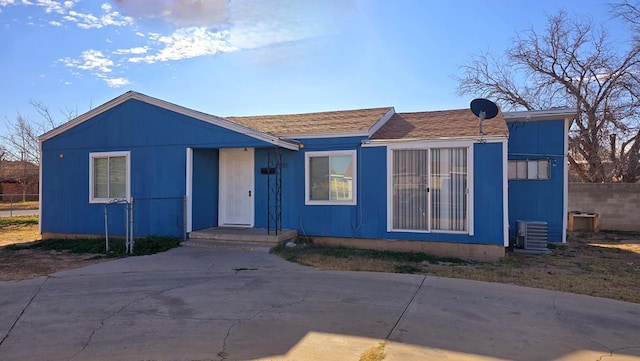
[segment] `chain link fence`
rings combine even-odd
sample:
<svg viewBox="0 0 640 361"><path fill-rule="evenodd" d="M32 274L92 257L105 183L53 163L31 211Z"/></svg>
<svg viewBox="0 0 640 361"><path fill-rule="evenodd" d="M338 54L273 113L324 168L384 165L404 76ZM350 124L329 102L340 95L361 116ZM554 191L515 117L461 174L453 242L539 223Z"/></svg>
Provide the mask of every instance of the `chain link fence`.
<svg viewBox="0 0 640 361"><path fill-rule="evenodd" d="M39 204L39 194L25 194L22 193L18 194L0 194L0 216L11 217L19 215L33 215L38 214Z"/></svg>

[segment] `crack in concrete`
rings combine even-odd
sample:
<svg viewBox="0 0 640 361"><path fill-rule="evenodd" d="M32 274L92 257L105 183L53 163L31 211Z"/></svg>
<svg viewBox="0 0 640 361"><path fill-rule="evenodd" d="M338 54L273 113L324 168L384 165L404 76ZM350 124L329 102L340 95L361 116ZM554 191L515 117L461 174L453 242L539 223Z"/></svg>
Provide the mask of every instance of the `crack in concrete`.
<svg viewBox="0 0 640 361"><path fill-rule="evenodd" d="M244 321L249 321L254 319L260 315L270 310L277 309L281 309L285 307L290 307L299 304L304 303L311 292L309 289L304 296L300 299L292 302L269 306L262 309L258 311L251 316L246 318L238 319L229 327L226 334L222 344L222 350L216 354L221 358L217 361L225 361L229 354L227 351L227 342L233 328L239 325Z"/></svg>
<svg viewBox="0 0 640 361"><path fill-rule="evenodd" d="M594 343L598 345L607 350L611 355L612 349L598 341L591 338L581 333L580 330L567 326L567 322L564 322L562 312L558 308L556 302L558 295L554 295L552 301L552 305L555 315L560 322L561 326L573 332L577 332L581 337ZM600 357L607 356L604 355Z"/></svg>
<svg viewBox="0 0 640 361"><path fill-rule="evenodd" d="M195 285L207 283L213 281L209 279L209 280L194 282L186 284L179 285L162 290L150 293L142 297L135 299L128 303L124 305L116 311L101 319L99 326L92 330L88 337L87 341L82 347L82 348L72 355L67 361L71 361L84 351L91 343L94 335L104 326L106 321L115 316L123 311L127 308L136 303L144 300L153 296L160 295L167 292L181 288L187 287Z"/></svg>
<svg viewBox="0 0 640 361"><path fill-rule="evenodd" d="M385 340L390 340L391 335L393 334L404 316L408 309L415 299L418 293L421 289L423 286L427 276L423 276L423 278L420 284L416 289L414 293L402 312L390 331L387 335L386 334Z"/></svg>
<svg viewBox="0 0 640 361"><path fill-rule="evenodd" d="M596 361L601 361L605 358L609 357L613 357L615 353L623 350L640 348L640 346L630 346L612 349L606 345L592 338L581 333L579 329L567 326L567 322L564 322L562 312L557 308L556 302L558 295L554 295L552 302L552 305L556 316L560 322L563 327L574 332L578 333L581 337L598 345L607 350L609 354L604 354L599 357ZM640 345L640 338L638 342Z"/></svg>
<svg viewBox="0 0 640 361"><path fill-rule="evenodd" d="M14 321L9 328L5 333L0 341L0 348L2 345L9 336L9 335L33 301L50 278L51 277L47 276L46 277L40 286L36 290L32 295L19 313Z"/></svg>
<svg viewBox="0 0 640 361"><path fill-rule="evenodd" d="M605 354L600 356L596 361L601 361L605 358L609 357L613 357L617 352L625 350L634 349L640 349L640 346L629 346L631 347L626 347L618 348L611 350L609 354Z"/></svg>

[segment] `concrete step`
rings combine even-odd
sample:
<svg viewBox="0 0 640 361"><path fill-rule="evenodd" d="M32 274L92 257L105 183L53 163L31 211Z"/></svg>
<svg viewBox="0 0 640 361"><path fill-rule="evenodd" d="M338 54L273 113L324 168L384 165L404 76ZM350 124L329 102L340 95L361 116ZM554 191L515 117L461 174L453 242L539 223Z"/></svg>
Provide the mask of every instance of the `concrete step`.
<svg viewBox="0 0 640 361"><path fill-rule="evenodd" d="M256 228L238 228L217 227L189 232L189 239L204 239L220 241L230 241L243 242L264 243L274 245L287 240L295 240L298 234L296 230L284 230L278 231L278 234L269 234L268 229Z"/></svg>
<svg viewBox="0 0 640 361"><path fill-rule="evenodd" d="M215 249L238 250L245 251L264 252L268 253L275 244L269 244L262 242L257 243L255 242L222 241L218 241L209 239L191 239L181 242L181 246Z"/></svg>

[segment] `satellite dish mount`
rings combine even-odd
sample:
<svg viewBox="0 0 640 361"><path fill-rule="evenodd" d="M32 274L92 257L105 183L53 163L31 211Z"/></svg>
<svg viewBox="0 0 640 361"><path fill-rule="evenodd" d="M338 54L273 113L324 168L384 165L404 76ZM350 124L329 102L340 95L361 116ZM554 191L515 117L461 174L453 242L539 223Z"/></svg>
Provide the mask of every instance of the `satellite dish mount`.
<svg viewBox="0 0 640 361"><path fill-rule="evenodd" d="M497 116L498 112L498 108L495 103L487 99L482 98L478 98L471 101L470 105L470 109L474 115L478 116L479 124L479 133L481 137L485 136L482 130L482 125L483 121L492 119Z"/></svg>

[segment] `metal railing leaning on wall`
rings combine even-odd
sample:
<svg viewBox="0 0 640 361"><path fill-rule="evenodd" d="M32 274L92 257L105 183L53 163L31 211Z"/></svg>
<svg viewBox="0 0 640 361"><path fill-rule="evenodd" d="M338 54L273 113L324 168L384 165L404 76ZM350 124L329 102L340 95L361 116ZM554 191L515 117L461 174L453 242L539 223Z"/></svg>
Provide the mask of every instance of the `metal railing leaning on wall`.
<svg viewBox="0 0 640 361"><path fill-rule="evenodd" d="M136 227L136 222L145 222L145 235L156 235L166 230L172 230L171 226L175 221L175 225L180 231L182 240L186 240L187 236L186 231L186 197L180 196L178 197L132 197L130 202L124 199L117 199L105 204L104 209L105 237L105 246L107 253L109 250L109 216L117 214L110 209L115 205L123 205L124 213L124 233L126 253L132 254L134 250L135 242L134 228ZM161 208L167 212L160 216L154 210Z"/></svg>

